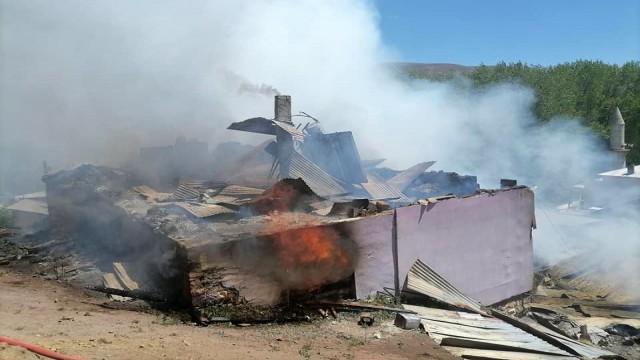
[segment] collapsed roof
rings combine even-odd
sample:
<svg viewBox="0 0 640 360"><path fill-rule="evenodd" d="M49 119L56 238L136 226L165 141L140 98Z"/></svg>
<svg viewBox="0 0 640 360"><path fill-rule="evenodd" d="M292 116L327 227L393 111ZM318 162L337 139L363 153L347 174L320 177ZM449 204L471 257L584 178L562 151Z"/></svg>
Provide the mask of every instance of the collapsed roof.
<svg viewBox="0 0 640 360"><path fill-rule="evenodd" d="M367 169L363 164L352 133L350 131L325 134L320 127L318 120L314 118L301 129L302 123L296 126L291 120L291 96L279 95L275 98L275 114L274 119L258 117L231 124L227 129L263 134L274 135L275 139L265 146L265 151L273 156L270 175L278 174L279 178L302 178L315 193L321 196L331 198L346 196L364 197L372 199L389 200L401 203L407 203L411 200L402 192L436 161L424 162L416 165L388 180L383 179L371 172L371 163L375 166L376 162L367 162Z"/></svg>

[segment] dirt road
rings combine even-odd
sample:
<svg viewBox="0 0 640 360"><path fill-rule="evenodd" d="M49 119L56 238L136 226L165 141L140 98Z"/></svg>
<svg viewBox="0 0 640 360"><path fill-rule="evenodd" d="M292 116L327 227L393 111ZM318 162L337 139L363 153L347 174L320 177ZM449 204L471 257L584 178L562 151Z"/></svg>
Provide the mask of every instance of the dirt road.
<svg viewBox="0 0 640 360"><path fill-rule="evenodd" d="M388 321L366 328L357 325L355 318L342 315L337 320L327 319L301 324L252 326L244 328L228 325L201 327L180 321L179 317L148 309L144 312L104 308L106 300L93 297L63 282L45 280L5 267L0 267L0 335L36 344L65 354L80 356L90 359L379 359L458 359L441 348L426 335L416 331L401 331ZM21 348L0 343L0 359L43 359ZM374 333L381 334L381 339L374 338Z"/></svg>

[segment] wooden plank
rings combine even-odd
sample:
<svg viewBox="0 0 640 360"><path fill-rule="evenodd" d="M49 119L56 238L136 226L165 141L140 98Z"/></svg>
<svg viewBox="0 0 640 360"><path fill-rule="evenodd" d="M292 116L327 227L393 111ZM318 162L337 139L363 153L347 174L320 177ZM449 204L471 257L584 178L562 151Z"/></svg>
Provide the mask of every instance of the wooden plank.
<svg viewBox="0 0 640 360"><path fill-rule="evenodd" d="M308 303L306 305L320 305L327 306L344 307L356 309L389 311L404 313L414 313L414 311L408 309L388 307L372 304L368 304L359 302L341 301L327 301L321 300Z"/></svg>
<svg viewBox="0 0 640 360"><path fill-rule="evenodd" d="M103 283L105 288L111 288L115 289L124 290L123 285L119 281L114 273L103 273ZM131 298L117 295L108 295L112 300L119 301L126 301L131 300Z"/></svg>
<svg viewBox="0 0 640 360"><path fill-rule="evenodd" d="M103 283L105 287L119 289L123 290L122 284L121 284L113 273L103 273Z"/></svg>
<svg viewBox="0 0 640 360"><path fill-rule="evenodd" d="M132 280L123 264L119 262L113 263L113 267L120 281L124 286L128 290L134 290L139 288L139 284L136 281Z"/></svg>
<svg viewBox="0 0 640 360"><path fill-rule="evenodd" d="M558 355L532 353L509 351L503 351L479 349L468 348L450 347L445 347L445 349L454 355L464 358L469 359L503 360L576 360L577 357Z"/></svg>

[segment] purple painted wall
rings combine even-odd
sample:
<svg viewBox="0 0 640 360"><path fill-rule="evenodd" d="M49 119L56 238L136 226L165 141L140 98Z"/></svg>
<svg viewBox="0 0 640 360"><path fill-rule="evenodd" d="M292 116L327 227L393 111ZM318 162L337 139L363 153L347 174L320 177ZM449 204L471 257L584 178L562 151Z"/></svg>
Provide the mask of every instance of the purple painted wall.
<svg viewBox="0 0 640 360"><path fill-rule="evenodd" d="M531 290L533 279L533 269L531 231L534 220L534 194L529 188L523 188L480 195L467 198L456 198L442 201L424 206L419 205L397 208L398 275L401 286L405 282L409 269L417 259L421 259L461 291L487 305L494 303Z"/></svg>
<svg viewBox="0 0 640 360"><path fill-rule="evenodd" d="M354 241L358 244L359 252L359 260L355 272L355 276L356 294L358 299L364 299L370 296L375 295L377 291L381 291L385 288L395 289L394 263L392 245L393 223L393 212L389 212L378 215L354 219L343 223L344 228L353 236Z"/></svg>

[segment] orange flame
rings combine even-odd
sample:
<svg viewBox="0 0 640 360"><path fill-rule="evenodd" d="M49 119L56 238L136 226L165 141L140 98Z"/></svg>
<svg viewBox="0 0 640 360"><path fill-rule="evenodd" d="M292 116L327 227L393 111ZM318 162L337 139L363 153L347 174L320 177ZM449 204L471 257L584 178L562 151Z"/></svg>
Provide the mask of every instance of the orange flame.
<svg viewBox="0 0 640 360"><path fill-rule="evenodd" d="M286 231L275 235L275 243L281 263L286 267L313 265L348 265L349 261L344 249L339 246L339 234L332 227L313 227Z"/></svg>
<svg viewBox="0 0 640 360"><path fill-rule="evenodd" d="M255 212L259 214L266 214L286 212L292 211L294 208L305 194L302 192L292 184L285 182L287 180L295 182L297 180L287 179L277 183L255 199L253 200L252 207Z"/></svg>
<svg viewBox="0 0 640 360"><path fill-rule="evenodd" d="M313 226L286 230L267 236L272 243L278 260L282 267L284 276L283 281L293 287L298 288L310 289L328 283L340 280L348 276L353 272L355 265L355 255L352 249L354 246L350 240L345 238L332 226ZM282 221L289 217L281 215L279 222L282 226Z"/></svg>

